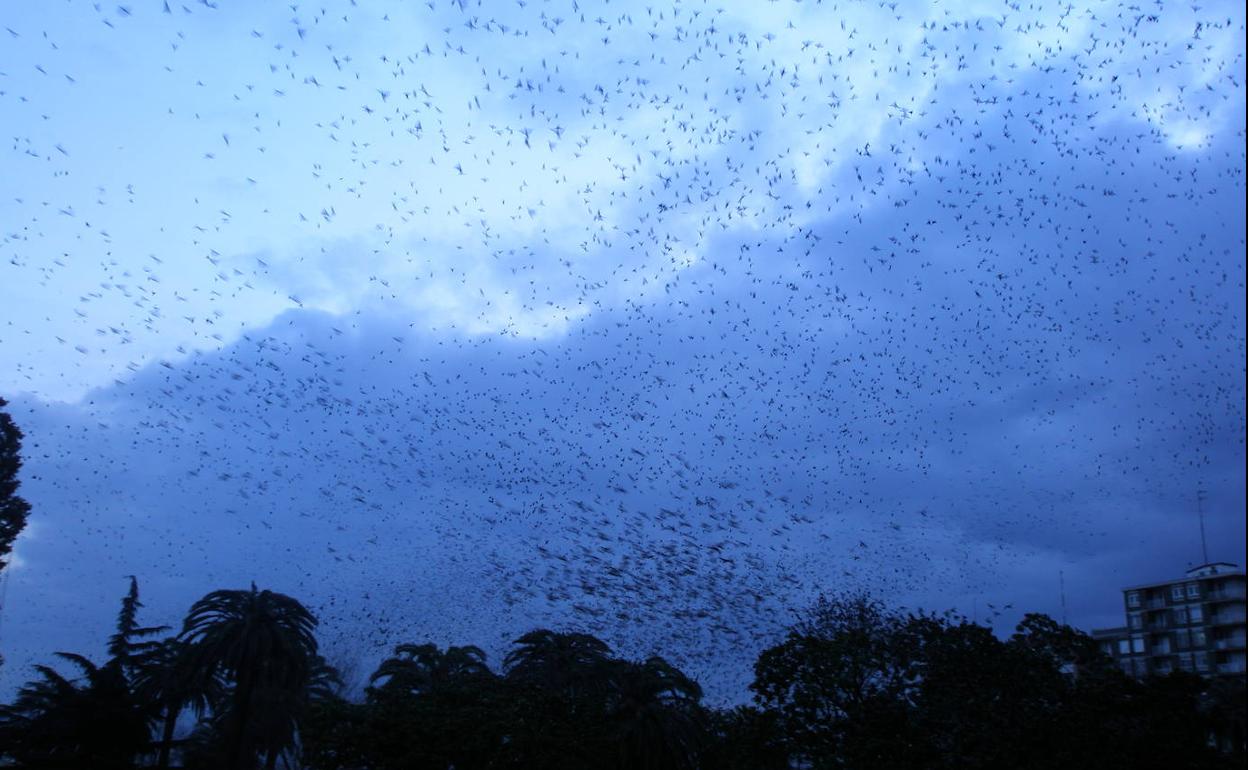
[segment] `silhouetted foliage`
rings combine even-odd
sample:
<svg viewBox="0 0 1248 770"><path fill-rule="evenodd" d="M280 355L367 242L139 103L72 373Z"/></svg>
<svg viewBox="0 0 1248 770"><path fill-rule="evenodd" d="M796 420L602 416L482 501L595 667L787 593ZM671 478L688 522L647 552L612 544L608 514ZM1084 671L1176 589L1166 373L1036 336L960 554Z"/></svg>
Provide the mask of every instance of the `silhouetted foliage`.
<svg viewBox="0 0 1248 770"><path fill-rule="evenodd" d="M164 629L140 626L137 582L132 580L102 667L79 655L56 653L80 671L74 680L45 665L11 705L0 708L0 760L32 768L182 767L193 769L302 767L311 770L583 770L787 770L792 767L867 770L1241 768L1244 757L1244 682L1182 674L1139 680L1125 676L1085 634L1042 615L1026 615L1008 640L960 616L900 612L863 593L822 598L794 625L782 642L760 654L755 667L754 706L706 708L699 683L660 656L637 661L615 657L606 643L588 634L537 629L516 639L500 674L490 669L485 652L476 647L399 644L370 677L362 700L343 699L338 673L317 654L314 617L292 597L258 589L212 592L193 605L177 638L148 639ZM189 709L196 719L193 732L177 740L178 716Z"/></svg>
<svg viewBox="0 0 1248 770"><path fill-rule="evenodd" d="M146 707L159 732L157 768L168 768L178 718L185 709L190 708L198 721L211 712L215 704L220 704L227 690L226 685L218 672L198 665L188 644L178 638L169 638L161 641L158 647L147 653L132 682L136 696Z"/></svg>
<svg viewBox="0 0 1248 770"><path fill-rule="evenodd" d="M1184 673L1137 682L1116 669L1087 635L1042 615L1027 615L1009 640L1000 640L989 629L953 615L937 616L891 612L866 595L852 595L821 600L784 642L760 654L753 688L759 705L776 715L791 759L805 767L901 770L905 768L1064 768L1231 767L1231 752L1210 748L1210 740L1234 735L1233 716L1221 724L1200 712L1207 680Z"/></svg>
<svg viewBox="0 0 1248 770"><path fill-rule="evenodd" d="M233 770L253 767L256 756L264 755L267 768L275 765L278 755L294 746L303 691L312 683L319 664L314 629L317 621L299 602L285 595L255 588L254 583L249 591L225 590L212 592L193 605L184 622L181 638L187 642L195 666L222 674L230 683L230 690L215 720L228 748L226 766Z"/></svg>
<svg viewBox="0 0 1248 770"><path fill-rule="evenodd" d="M109 643L110 659L101 667L79 654L58 651L55 655L78 669L80 676L72 680L46 664L35 666L40 678L22 686L13 704L0 709L0 757L7 755L22 766L33 768L132 768L135 757L148 746L148 730L146 714L130 687L129 674L138 664L137 656L149 647L136 639L161 630L138 627L135 617L139 606L137 582L132 579L129 592L123 600L118 620L118 630Z"/></svg>
<svg viewBox="0 0 1248 770"><path fill-rule="evenodd" d="M752 706L739 706L729 710L710 710L708 714L708 741L699 766L705 770L786 770L790 769L789 752L777 713Z"/></svg>
<svg viewBox="0 0 1248 770"><path fill-rule="evenodd" d="M908 689L914 677L912 655L898 647L910 641L904 633L905 619L864 594L831 599L821 598L780 644L763 652L755 665L755 680L751 687L760 706L776 713L793 757L820 767L845 767L880 766L900 760L898 755L905 752L904 735Z"/></svg>
<svg viewBox="0 0 1248 770"><path fill-rule="evenodd" d="M267 591L216 591L193 605L179 638L149 639L167 628L140 626L138 584L133 578L123 599L115 633L108 640L109 661L98 667L83 655L55 653L78 668L80 676L72 679L47 666L36 666L39 678L25 685L12 705L0 708L0 763L7 759L31 768L130 768L141 762L161 768L171 766L178 716L189 707L198 721L194 733L182 742L183 766L254 768L260 763L272 769L282 756L294 756L302 727L319 704L336 698L338 674L316 654L315 619L295 599Z"/></svg>
<svg viewBox="0 0 1248 770"><path fill-rule="evenodd" d="M18 478L22 463L21 452L22 432L4 409L8 402L0 397L0 571L8 564L5 558L11 551L14 541L24 528L30 509L29 503L17 494L20 483Z"/></svg>

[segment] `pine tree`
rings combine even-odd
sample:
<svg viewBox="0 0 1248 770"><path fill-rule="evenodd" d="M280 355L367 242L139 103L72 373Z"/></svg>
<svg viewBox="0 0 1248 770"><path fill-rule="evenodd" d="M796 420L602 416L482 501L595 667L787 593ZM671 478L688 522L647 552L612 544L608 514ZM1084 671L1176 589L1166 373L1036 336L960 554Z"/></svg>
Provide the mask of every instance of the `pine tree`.
<svg viewBox="0 0 1248 770"><path fill-rule="evenodd" d="M13 543L24 527L30 508L29 502L16 494L19 486L18 476L21 466L20 450L23 434L4 409L8 403L0 397L0 571L6 566L5 556L11 552Z"/></svg>

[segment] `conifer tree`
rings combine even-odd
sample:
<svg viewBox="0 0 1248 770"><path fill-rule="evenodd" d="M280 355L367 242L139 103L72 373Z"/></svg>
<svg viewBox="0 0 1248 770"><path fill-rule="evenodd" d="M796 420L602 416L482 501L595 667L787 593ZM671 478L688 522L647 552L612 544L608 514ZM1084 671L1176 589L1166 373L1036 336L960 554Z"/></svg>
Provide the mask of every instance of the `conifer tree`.
<svg viewBox="0 0 1248 770"><path fill-rule="evenodd" d="M18 476L21 466L20 450L23 434L4 409L8 403L0 397L0 571L8 564L5 558L11 551L13 543L24 527L30 508L29 502L16 494L19 486Z"/></svg>

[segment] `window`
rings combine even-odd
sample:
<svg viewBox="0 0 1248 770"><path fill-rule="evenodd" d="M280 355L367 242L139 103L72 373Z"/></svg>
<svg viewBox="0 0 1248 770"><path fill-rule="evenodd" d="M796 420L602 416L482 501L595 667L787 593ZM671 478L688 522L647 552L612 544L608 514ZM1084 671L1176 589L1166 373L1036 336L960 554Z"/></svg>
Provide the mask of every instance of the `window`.
<svg viewBox="0 0 1248 770"><path fill-rule="evenodd" d="M1126 639L1120 639L1118 642L1118 651L1120 655L1127 655L1131 653L1130 644L1130 640Z"/></svg>
<svg viewBox="0 0 1248 770"><path fill-rule="evenodd" d="M1194 655L1194 662L1196 670L1201 671L1207 671L1209 668L1208 654L1205 652L1196 652Z"/></svg>
<svg viewBox="0 0 1248 770"><path fill-rule="evenodd" d="M1129 626L1134 629L1138 629L1143 627L1143 616L1137 613L1129 614Z"/></svg>
<svg viewBox="0 0 1248 770"><path fill-rule="evenodd" d="M1170 662L1167 660L1159 660L1155 665L1155 671L1159 674L1167 674L1171 672L1172 668Z"/></svg>
<svg viewBox="0 0 1248 770"><path fill-rule="evenodd" d="M1184 625L1188 623L1188 615L1186 607L1179 607L1171 610L1173 623L1176 625Z"/></svg>
<svg viewBox="0 0 1248 770"><path fill-rule="evenodd" d="M1200 595L1200 586L1196 583L1191 583L1186 585L1186 594L1187 598L1198 598Z"/></svg>
<svg viewBox="0 0 1248 770"><path fill-rule="evenodd" d="M1145 649L1145 642L1143 637L1132 637L1132 651L1135 653L1143 653Z"/></svg>
<svg viewBox="0 0 1248 770"><path fill-rule="evenodd" d="M1178 629L1174 635L1176 648L1181 650L1186 649L1190 646L1191 640L1190 635L1190 631L1186 629Z"/></svg>
<svg viewBox="0 0 1248 770"><path fill-rule="evenodd" d="M1192 646L1198 648L1206 646L1206 637L1204 629L1199 628L1191 629L1191 638Z"/></svg>
<svg viewBox="0 0 1248 770"><path fill-rule="evenodd" d="M1173 585L1171 588L1171 599L1177 601L1183 600L1184 596L1184 590L1182 585Z"/></svg>
<svg viewBox="0 0 1248 770"><path fill-rule="evenodd" d="M1127 602L1129 607L1136 608L1140 606L1140 597L1139 593L1135 591L1132 591L1127 593Z"/></svg>
<svg viewBox="0 0 1248 770"><path fill-rule="evenodd" d="M1168 636L1162 636L1156 640L1153 646L1153 654L1167 654L1171 652L1170 639Z"/></svg>
<svg viewBox="0 0 1248 770"><path fill-rule="evenodd" d="M1191 623L1203 623L1203 608L1199 605L1191 605L1188 609L1189 618Z"/></svg>

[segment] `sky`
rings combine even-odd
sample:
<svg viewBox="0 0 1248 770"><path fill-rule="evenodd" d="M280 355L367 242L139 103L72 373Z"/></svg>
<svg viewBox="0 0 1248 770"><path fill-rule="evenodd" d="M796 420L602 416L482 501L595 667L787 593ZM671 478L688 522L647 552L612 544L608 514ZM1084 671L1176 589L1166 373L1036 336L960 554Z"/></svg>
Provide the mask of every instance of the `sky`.
<svg viewBox="0 0 1248 770"><path fill-rule="evenodd" d="M1243 3L543 2L51 2L0 6L0 391L25 435L22 493L34 507L6 575L0 621L0 693L10 692L57 648L100 655L128 575L138 576L148 621L174 625L202 593L255 583L298 597L316 611L329 660L363 675L396 643L481 644L497 665L508 641L537 625L594 632L626 656L662 653L702 680L716 699L742 698L754 658L820 593L868 589L894 606L959 611L1006 633L1025 611L1045 612L1084 628L1122 624L1120 587L1174 577L1203 560L1197 498L1202 491L1208 558L1244 564L1245 450L1245 24Z"/></svg>

